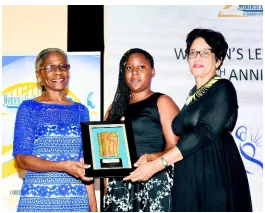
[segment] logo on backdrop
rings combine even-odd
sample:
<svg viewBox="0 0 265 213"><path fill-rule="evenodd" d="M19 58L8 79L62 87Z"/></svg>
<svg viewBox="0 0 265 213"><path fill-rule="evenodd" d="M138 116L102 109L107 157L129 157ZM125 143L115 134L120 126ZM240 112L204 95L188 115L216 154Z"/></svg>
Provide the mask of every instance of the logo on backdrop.
<svg viewBox="0 0 265 213"><path fill-rule="evenodd" d="M261 5L239 5L235 6L231 5L226 5L218 14L218 18L225 17L229 18L234 17L234 18L236 17L240 18L245 17L256 17L263 16L263 6Z"/></svg>
<svg viewBox="0 0 265 213"><path fill-rule="evenodd" d="M262 149L262 135L259 131L253 132L254 131L249 131L247 127L245 126L241 126L239 127L238 127L235 133L235 136L236 138L239 142L239 150L244 159L245 159L253 164L257 166L262 170L263 170L263 163L259 160L257 158L257 150ZM247 167L249 168L246 168L246 172L249 174L255 174L251 171L251 167Z"/></svg>
<svg viewBox="0 0 265 213"><path fill-rule="evenodd" d="M94 104L92 100L92 96L94 95L94 92L90 92L87 97L87 106L91 107L93 110L96 106L96 104Z"/></svg>

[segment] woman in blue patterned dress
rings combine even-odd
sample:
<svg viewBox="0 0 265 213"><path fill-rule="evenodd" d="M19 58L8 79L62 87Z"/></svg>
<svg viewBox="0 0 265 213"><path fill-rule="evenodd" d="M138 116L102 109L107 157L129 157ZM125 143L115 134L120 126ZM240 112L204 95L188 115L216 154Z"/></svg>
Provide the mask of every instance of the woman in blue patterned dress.
<svg viewBox="0 0 265 213"><path fill-rule="evenodd" d="M106 119L112 121L119 120L123 117L132 121L132 125L136 147L138 157L142 160L149 161L162 155L165 150L175 146L177 141L177 136L175 136L171 128L171 123L174 117L178 114L179 110L177 106L172 99L168 96L151 90L151 81L155 74L154 63L153 57L149 53L141 49L135 48L127 51L121 59L118 86L114 99L111 106L106 113ZM108 184L107 193L105 197L105 202L104 211L111 211L138 212L142 211L147 212L167 212L171 211L171 204L172 168L170 167L157 174L148 181L135 183L127 181L123 181L122 178L110 178Z"/></svg>
<svg viewBox="0 0 265 213"><path fill-rule="evenodd" d="M22 102L18 109L16 118L14 134L14 147L13 152L18 167L28 171L23 182L18 208L19 212L28 212L32 211L41 212L54 212L58 211L62 212L80 212L97 211L94 187L92 179L84 176L84 169L90 167L82 162L83 155L80 122L89 120L89 116L88 109L83 105L79 103L73 102L66 97L65 89L69 81L69 71L70 67L67 56L62 50L55 48L51 48L41 51L36 59L35 66L37 79L43 91L42 95L33 100L27 100ZM86 180L86 184L82 182Z"/></svg>

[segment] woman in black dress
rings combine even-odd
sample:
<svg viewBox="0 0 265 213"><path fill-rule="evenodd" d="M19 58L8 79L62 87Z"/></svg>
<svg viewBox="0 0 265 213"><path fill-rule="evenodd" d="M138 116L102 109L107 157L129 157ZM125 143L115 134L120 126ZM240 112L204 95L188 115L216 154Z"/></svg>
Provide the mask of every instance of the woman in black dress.
<svg viewBox="0 0 265 213"><path fill-rule="evenodd" d="M187 44L186 52L191 73L195 76L196 85L191 90L184 107L174 119L172 123L172 128L175 134L179 136L179 140L176 146L171 149L165 154L159 158L141 165L129 176L124 180L141 181L147 180L157 172L174 163L174 178L172 190L172 211L179 211L252 211L252 207L248 181L244 166L235 142L231 134L236 124L238 107L236 91L233 85L229 80L223 79L216 74L226 56L228 46L222 34L208 29L194 29L188 34L186 42ZM140 164L142 159L139 159L137 163Z"/></svg>
<svg viewBox="0 0 265 213"><path fill-rule="evenodd" d="M120 67L118 87L112 104L107 111L105 118L110 121L118 121L123 117L132 121L132 125L138 158L142 155L141 159L145 161L149 161L157 158L163 154L165 150L175 146L178 138L173 132L171 126L172 121L179 111L178 108L171 98L160 93L153 92L150 87L152 78L155 74L154 63L152 56L147 52L141 49L131 49L125 53L120 62ZM139 182L135 183L121 180L123 178L110 178L108 182L107 192L104 201L104 211L112 212L117 211L130 211L137 212L141 211L148 212L162 212L171 211L171 189L173 180L172 177L172 166L158 173L146 182Z"/></svg>

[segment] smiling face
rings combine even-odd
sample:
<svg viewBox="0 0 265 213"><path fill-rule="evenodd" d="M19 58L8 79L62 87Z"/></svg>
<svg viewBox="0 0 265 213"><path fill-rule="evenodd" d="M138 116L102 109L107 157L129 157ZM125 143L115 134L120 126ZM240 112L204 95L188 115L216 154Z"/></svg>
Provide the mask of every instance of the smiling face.
<svg viewBox="0 0 265 213"><path fill-rule="evenodd" d="M131 91L136 93L141 92L146 90L150 90L151 80L155 73L155 71L151 66L150 62L149 61L143 54L139 53L134 53L129 56L129 57L126 63L125 68L125 76L126 82Z"/></svg>
<svg viewBox="0 0 265 213"><path fill-rule="evenodd" d="M63 91L66 87L68 85L69 79L69 70L65 70L63 71L57 67L57 69L48 71L49 66L47 65L57 65L55 66L67 64L67 60L64 55L63 55L59 52L50 52L44 59L40 65L41 69L39 69L41 70L36 72L37 77L40 77L43 84L46 90L59 91Z"/></svg>
<svg viewBox="0 0 265 213"><path fill-rule="evenodd" d="M190 52L193 51L197 51L197 52L201 51L203 52L199 52L204 55L203 59L199 53L198 53L196 57L194 58L188 59L188 61L191 73L197 78L197 77L202 78L210 78L216 74L216 70L220 64L222 62L219 60L216 62L215 54L211 51L208 49L212 49L206 42L204 38L200 37L197 37L193 42L190 48ZM203 50L207 50L206 51L202 51Z"/></svg>

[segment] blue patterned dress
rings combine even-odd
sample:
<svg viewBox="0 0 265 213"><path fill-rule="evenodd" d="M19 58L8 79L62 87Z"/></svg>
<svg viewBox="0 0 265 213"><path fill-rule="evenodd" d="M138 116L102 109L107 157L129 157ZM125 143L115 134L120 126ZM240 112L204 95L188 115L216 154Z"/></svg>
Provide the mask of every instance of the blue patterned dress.
<svg viewBox="0 0 265 213"><path fill-rule="evenodd" d="M58 162L61 161L79 161L83 155L80 122L89 120L89 114L87 108L83 105L75 102L71 105L49 104L42 103L32 100L23 101L18 110L15 125L13 154L19 154L32 155L42 159ZM88 196L85 185L78 179L71 176L64 172L38 172L28 171L23 182L18 208L19 213L23 211L50 212L89 212L89 203Z"/></svg>

